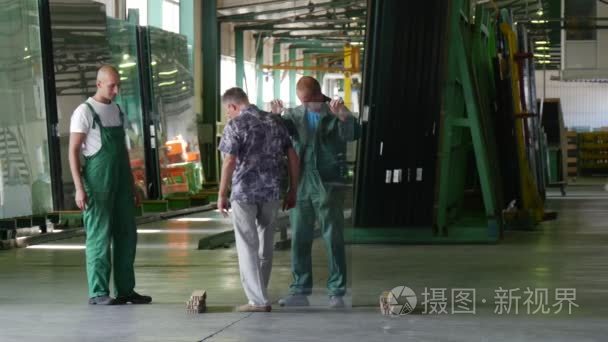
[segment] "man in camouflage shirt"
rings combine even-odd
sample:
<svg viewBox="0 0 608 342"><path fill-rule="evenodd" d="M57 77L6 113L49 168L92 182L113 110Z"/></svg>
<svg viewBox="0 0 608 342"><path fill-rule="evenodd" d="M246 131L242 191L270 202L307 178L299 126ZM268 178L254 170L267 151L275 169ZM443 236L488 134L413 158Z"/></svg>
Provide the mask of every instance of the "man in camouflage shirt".
<svg viewBox="0 0 608 342"><path fill-rule="evenodd" d="M283 160L287 155L290 180L290 187L283 203L283 210L291 209L295 206L298 181L299 161L287 131L280 119L251 105L245 92L239 88L230 88L221 98L230 122L225 127L219 147L224 156L217 205L221 213L226 217L228 212L228 187L232 184L230 200L242 284L249 303L238 308L240 312L270 312L271 306L267 294L267 288L271 272L274 234L273 226L281 201L280 185Z"/></svg>

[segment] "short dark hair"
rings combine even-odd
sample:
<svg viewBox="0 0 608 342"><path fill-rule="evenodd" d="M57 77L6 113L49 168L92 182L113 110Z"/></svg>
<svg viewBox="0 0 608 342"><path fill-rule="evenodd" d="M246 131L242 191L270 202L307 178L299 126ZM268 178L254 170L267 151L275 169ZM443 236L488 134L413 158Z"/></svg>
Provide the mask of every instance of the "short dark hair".
<svg viewBox="0 0 608 342"><path fill-rule="evenodd" d="M249 100L247 95L244 91L244 90L238 87L234 87L229 89L222 95L222 103L231 103L238 104L249 103Z"/></svg>

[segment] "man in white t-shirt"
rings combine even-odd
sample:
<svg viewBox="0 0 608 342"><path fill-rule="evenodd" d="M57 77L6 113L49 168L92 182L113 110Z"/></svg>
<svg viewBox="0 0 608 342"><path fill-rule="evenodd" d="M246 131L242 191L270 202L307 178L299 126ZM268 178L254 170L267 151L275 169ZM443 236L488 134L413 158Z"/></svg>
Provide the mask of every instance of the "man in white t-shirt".
<svg viewBox="0 0 608 342"><path fill-rule="evenodd" d="M134 190L134 185L125 138L123 113L113 100L119 92L120 78L118 71L113 66L103 66L98 70L96 94L88 99L75 110L71 119L69 153L70 168L76 190L75 200L78 207L84 211L83 218L86 234L86 263L89 298L89 304L96 305L131 304L147 304L151 302L151 297L141 295L135 292L134 262L137 238L135 219L135 206L139 204L138 192ZM110 297L109 282L113 262L116 298ZM80 153L84 154L85 162L81 174ZM113 259L109 254L113 251Z"/></svg>

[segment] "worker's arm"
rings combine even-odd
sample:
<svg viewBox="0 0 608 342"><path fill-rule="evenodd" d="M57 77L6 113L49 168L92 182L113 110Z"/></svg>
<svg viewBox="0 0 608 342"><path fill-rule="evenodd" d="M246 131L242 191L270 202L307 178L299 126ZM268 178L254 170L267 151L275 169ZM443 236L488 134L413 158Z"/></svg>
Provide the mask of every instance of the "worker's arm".
<svg viewBox="0 0 608 342"><path fill-rule="evenodd" d="M284 103L280 99L276 99L271 101L271 112L278 115L281 119L287 130L290 136L295 137L297 134L297 130L293 118L293 109L284 107Z"/></svg>
<svg viewBox="0 0 608 342"><path fill-rule="evenodd" d="M283 210L287 210L295 207L296 202L297 198L297 191L299 180L300 165L299 158L296 153L294 149L290 147L287 152L288 164L288 169L290 184L288 192L283 204Z"/></svg>
<svg viewBox="0 0 608 342"><path fill-rule="evenodd" d="M228 190L231 184L232 178L233 173L236 167L236 156L231 154L226 154L222 164L221 178L220 183L217 205L218 209L223 216L226 217L228 216Z"/></svg>
<svg viewBox="0 0 608 342"><path fill-rule="evenodd" d="M360 128L354 117L351 112L344 104L343 99L333 99L329 104L330 111L339 119L338 126L339 134L341 138L345 141L353 141L359 138L359 132Z"/></svg>
<svg viewBox="0 0 608 342"><path fill-rule="evenodd" d="M69 141L69 161L70 169L75 187L76 190L75 199L77 207L82 210L86 209L87 203L87 197L82 180L81 173L80 157L81 147L86 138L86 133L71 133Z"/></svg>

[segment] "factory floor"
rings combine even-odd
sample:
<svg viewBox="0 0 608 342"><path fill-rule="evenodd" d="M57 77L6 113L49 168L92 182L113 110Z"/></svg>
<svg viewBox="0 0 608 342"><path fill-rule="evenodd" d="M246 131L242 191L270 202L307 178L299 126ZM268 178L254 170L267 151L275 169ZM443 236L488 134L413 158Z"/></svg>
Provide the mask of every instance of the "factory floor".
<svg viewBox="0 0 608 342"><path fill-rule="evenodd" d="M608 332L608 193L600 186L572 186L562 198L557 190L551 190L546 206L559 214L558 220L540 224L535 231L509 231L498 245L354 245L347 248L349 263L349 309L336 311L327 308L324 287L327 277L324 247L321 240L316 240L313 250L315 292L311 299L313 306L303 309L284 309L275 304L272 313L234 313L233 306L246 303L239 277L236 252L233 247L208 251L196 250L198 240L203 236L230 229L230 222L220 217L217 212L209 212L140 226L136 268L138 292L153 296L153 305L104 307L87 305L83 238L54 242L29 248L0 251L0 341L330 341L605 341ZM416 294L418 309L407 315L381 316L378 307L378 295L399 286L408 286ZM276 251L269 293L275 301L286 293L291 278L289 251ZM187 314L184 306L192 291L204 288L208 294L209 313ZM467 291L475 296L475 303L454 300Z"/></svg>

